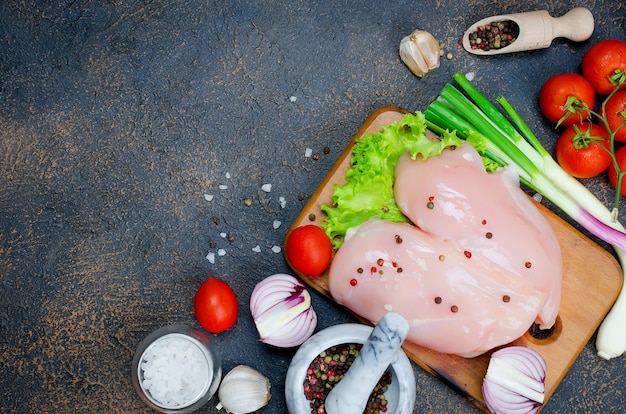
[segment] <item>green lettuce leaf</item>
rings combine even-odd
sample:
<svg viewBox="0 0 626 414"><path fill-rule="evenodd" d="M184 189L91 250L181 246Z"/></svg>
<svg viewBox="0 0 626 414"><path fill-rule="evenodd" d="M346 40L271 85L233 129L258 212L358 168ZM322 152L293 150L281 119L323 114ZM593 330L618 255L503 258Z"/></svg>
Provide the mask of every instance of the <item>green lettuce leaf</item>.
<svg viewBox="0 0 626 414"><path fill-rule="evenodd" d="M446 147L463 145L464 141L456 136L455 132L445 132L437 139L428 136L425 116L420 112L404 114L401 120L384 127L378 132L365 135L356 141L352 149L350 167L346 174L346 183L342 185L335 185L333 190L332 205L323 204L320 209L327 214L321 225L332 242L335 249L340 247L349 228L357 226L372 218L384 219L394 222L410 222L399 209L394 198L394 177L395 167L400 156L408 151L413 160L419 156L424 159L440 154Z"/></svg>

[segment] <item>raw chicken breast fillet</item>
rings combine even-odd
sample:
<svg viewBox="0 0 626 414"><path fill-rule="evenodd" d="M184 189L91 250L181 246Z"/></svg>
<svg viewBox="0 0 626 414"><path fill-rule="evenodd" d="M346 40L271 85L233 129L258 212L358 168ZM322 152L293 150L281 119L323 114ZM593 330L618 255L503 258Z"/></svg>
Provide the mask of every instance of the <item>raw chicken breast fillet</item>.
<svg viewBox="0 0 626 414"><path fill-rule="evenodd" d="M535 321L547 328L554 323L559 308L562 277L562 262L559 244L548 222L519 187L517 176L508 168L492 174L486 173L479 155L471 145L467 144L424 161L403 156L396 167L395 197L399 206L415 225L372 220L350 230L334 258L329 271L329 289L334 300L375 324L388 311L398 312L408 320L410 329L407 340L440 352L472 357L521 337Z"/></svg>

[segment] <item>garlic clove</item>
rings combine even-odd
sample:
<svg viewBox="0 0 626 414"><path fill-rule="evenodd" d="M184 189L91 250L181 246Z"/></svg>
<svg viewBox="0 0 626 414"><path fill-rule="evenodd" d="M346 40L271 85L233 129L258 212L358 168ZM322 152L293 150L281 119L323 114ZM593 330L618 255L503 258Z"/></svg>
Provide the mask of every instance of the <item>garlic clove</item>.
<svg viewBox="0 0 626 414"><path fill-rule="evenodd" d="M220 402L217 407L219 409L223 408L228 412L232 414L245 414L254 412L267 405L271 397L270 390L271 386L268 378L256 370L246 365L239 365L232 369L222 380L218 391L218 395Z"/></svg>
<svg viewBox="0 0 626 414"><path fill-rule="evenodd" d="M414 74L419 77L423 77L429 71L439 67L441 52L440 46L435 38L428 32L421 30L416 30L401 40L399 51L401 59Z"/></svg>

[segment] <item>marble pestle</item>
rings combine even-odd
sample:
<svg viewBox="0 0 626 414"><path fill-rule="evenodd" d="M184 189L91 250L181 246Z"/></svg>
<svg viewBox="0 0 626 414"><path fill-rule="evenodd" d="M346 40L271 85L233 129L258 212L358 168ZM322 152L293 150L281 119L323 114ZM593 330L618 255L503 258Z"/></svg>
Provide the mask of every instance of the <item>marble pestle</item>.
<svg viewBox="0 0 626 414"><path fill-rule="evenodd" d="M327 414L362 414L365 409L369 396L384 372L390 364L394 363L403 342L406 337L409 328L408 323L403 317L393 312L389 312L383 316L375 326L367 340L363 345L360 351L344 377L329 393L325 401L325 406Z"/></svg>

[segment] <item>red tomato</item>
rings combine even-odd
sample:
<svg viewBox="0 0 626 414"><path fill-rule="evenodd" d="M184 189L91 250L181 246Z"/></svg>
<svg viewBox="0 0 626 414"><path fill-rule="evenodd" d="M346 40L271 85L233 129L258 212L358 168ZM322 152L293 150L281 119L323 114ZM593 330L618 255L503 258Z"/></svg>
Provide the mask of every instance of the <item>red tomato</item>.
<svg viewBox="0 0 626 414"><path fill-rule="evenodd" d="M321 275L330 264L332 253L332 246L330 240L322 228L317 225L310 224L295 228L287 236L285 244L285 256L288 263L294 270L305 275L315 278Z"/></svg>
<svg viewBox="0 0 626 414"><path fill-rule="evenodd" d="M619 125L626 122L626 91L618 91L605 103L604 113L611 130L615 132L614 140L622 142L626 142L626 125Z"/></svg>
<svg viewBox="0 0 626 414"><path fill-rule="evenodd" d="M590 83L598 94L607 95L614 90L615 86L608 77L613 76L622 77L622 82L626 82L626 42L614 39L609 39L600 42L591 47L584 55L582 61L582 74ZM622 83L620 89L626 88L626 83Z"/></svg>
<svg viewBox="0 0 626 414"><path fill-rule="evenodd" d="M615 152L615 156L617 163L622 171L626 170L626 146L622 146ZM617 172L614 165L612 163L608 169L608 176L611 183L617 189ZM622 195L626 195L626 176L622 180L620 192Z"/></svg>
<svg viewBox="0 0 626 414"><path fill-rule="evenodd" d="M203 328L212 333L217 333L225 331L229 329L235 324L238 313L238 302L235 294L229 285L223 281L210 276L200 287L196 293L194 301L194 308L197 320Z"/></svg>
<svg viewBox="0 0 626 414"><path fill-rule="evenodd" d="M579 178L588 178L596 176L607 169L612 162L612 158L608 151L609 145L609 135L607 131L598 125L586 122L568 126L559 137L556 144L556 159L564 170L573 176ZM602 137L607 139L601 140L595 137Z"/></svg>
<svg viewBox="0 0 626 414"><path fill-rule="evenodd" d="M558 125L567 126L581 121L590 117L589 110L584 110L585 107L593 110L595 103L595 91L589 82L582 75L572 73L570 74L558 74L551 77L545 82L540 91L539 96L539 106L541 111L547 119Z"/></svg>

